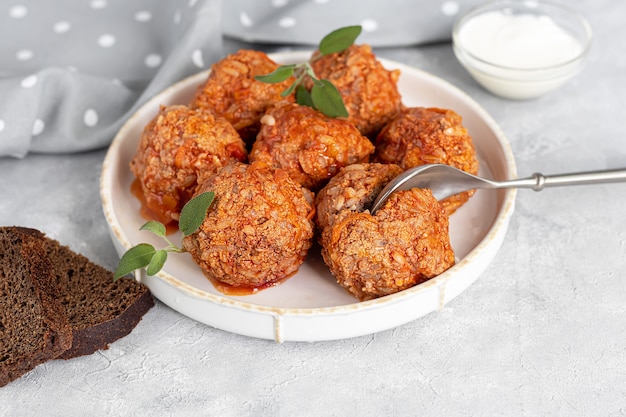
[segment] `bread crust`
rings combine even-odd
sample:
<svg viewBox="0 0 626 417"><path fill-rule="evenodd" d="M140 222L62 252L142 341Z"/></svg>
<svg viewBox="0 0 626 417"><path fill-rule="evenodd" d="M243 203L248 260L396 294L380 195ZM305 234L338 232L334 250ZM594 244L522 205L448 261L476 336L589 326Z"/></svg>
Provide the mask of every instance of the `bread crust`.
<svg viewBox="0 0 626 417"><path fill-rule="evenodd" d="M16 275L10 274L20 272L13 270L19 262L25 268L22 279L32 286L35 299L31 299L31 307L38 305L40 309L37 315L44 327L40 336L38 345L26 353L20 345L21 340L5 340L9 335L8 327L20 325L16 323L7 323L10 318L17 320L20 313L26 312L17 310L17 306L6 306L10 303L9 284L1 296L6 299L0 304L6 307L2 313L3 324L0 339L3 345L0 349L0 387L16 379L33 369L38 365L49 360L57 358L60 354L71 347L72 341L72 332L64 309L59 300L59 294L55 282L50 263L46 256L41 255L46 253L41 241L43 234L37 230L20 227L1 227L0 232L0 250L3 255L2 271L0 279L8 284L8 280ZM16 259L10 266L6 257L10 246L19 245L15 254L19 254L20 259ZM23 323L24 326L32 326L33 322ZM17 290L17 286L12 287Z"/></svg>

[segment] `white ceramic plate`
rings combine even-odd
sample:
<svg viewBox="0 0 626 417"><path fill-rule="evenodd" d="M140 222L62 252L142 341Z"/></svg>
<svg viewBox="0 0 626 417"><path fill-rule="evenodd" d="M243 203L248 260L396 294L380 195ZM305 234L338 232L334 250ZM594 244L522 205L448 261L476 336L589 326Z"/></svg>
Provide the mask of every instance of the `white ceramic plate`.
<svg viewBox="0 0 626 417"><path fill-rule="evenodd" d="M234 333L278 341L314 341L340 339L370 334L398 326L441 308L473 283L495 256L505 235L514 208L515 190L478 191L472 199L452 216L450 222L451 241L458 260L457 264L444 273L424 283L396 294L365 302L359 302L338 285L323 262L318 250L312 250L297 274L278 286L247 296L227 296L217 291L187 254L171 255L163 270L156 276L147 276L141 271L136 278L145 283L156 297L175 310L202 323ZM189 102L197 86L206 79L208 71L190 77L165 90L145 104L121 129L112 143L103 164L100 192L105 216L110 228L112 239L119 255L140 242L149 242L158 247L164 247L163 241L138 228L146 221L139 214L139 202L129 193L133 176L129 169L129 163L135 153L143 127L155 116L160 105ZM405 105L450 108L460 114L475 143L481 164L481 175L501 180L516 177L515 163L509 144L493 119L466 94L435 76L395 62L381 59L384 67L401 69L399 86ZM307 53L272 54L273 59L281 63L302 62L309 58ZM180 243L180 234L171 237L175 243Z"/></svg>

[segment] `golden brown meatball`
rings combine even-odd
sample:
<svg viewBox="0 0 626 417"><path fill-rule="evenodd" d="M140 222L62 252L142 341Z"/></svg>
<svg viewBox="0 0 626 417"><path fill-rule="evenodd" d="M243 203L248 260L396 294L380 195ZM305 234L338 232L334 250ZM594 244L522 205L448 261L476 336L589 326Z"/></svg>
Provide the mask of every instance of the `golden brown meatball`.
<svg viewBox="0 0 626 417"><path fill-rule="evenodd" d="M340 285L345 288L362 301L394 293L423 282L445 271L454 264L454 254L450 244L448 229L448 218L440 205L429 190L415 189L394 193L374 216L370 215L368 208L385 184L402 171L397 165L371 163L353 165L342 169L316 197L317 222L322 231L320 240L323 258Z"/></svg>
<svg viewBox="0 0 626 417"><path fill-rule="evenodd" d="M282 103L269 109L261 120L262 126L249 156L250 161L264 161L273 167L286 169L291 177L303 186L316 191L322 186L344 166L368 160L370 154L375 150L370 140L362 135L352 124L344 120L330 118L311 108L293 103Z"/></svg>
<svg viewBox="0 0 626 417"><path fill-rule="evenodd" d="M329 234L329 239L323 247L322 254L325 261L341 286L345 288L362 301L395 293L414 286L440 274L454 265L454 254L450 244L448 230L448 219L440 205L428 189L412 189L394 193L382 208L373 216L368 213L345 210L338 214Z"/></svg>
<svg viewBox="0 0 626 417"><path fill-rule="evenodd" d="M373 54L370 45L353 45L344 51L319 57L316 53L312 58L312 68L318 78L330 80L340 92L349 115L348 120L354 124L364 136L374 137L382 127L402 109L401 96L397 87L400 70L387 71Z"/></svg>
<svg viewBox="0 0 626 417"><path fill-rule="evenodd" d="M366 164L353 164L341 169L338 175L332 178L326 186L316 194L316 224L321 231L330 230L336 215L343 210L361 212L369 209L374 200L387 183L401 173L402 169L394 164L364 163Z"/></svg>
<svg viewBox="0 0 626 417"><path fill-rule="evenodd" d="M280 95L294 81L293 77L283 82L272 84L261 82L253 78L258 75L265 75L274 71L279 66L263 52L250 50L239 50L214 64L205 83L199 86L191 103L191 108L202 108L207 109L219 116L226 118L235 128L247 143L252 143L258 131L260 119L268 107L274 103L283 100L293 100L293 96L284 98Z"/></svg>
<svg viewBox="0 0 626 417"><path fill-rule="evenodd" d="M451 110L435 108L414 107L405 109L382 130L376 140L376 150L372 160L383 163L394 163L405 169L426 164L447 164L475 175L478 173L479 165L472 139L463 124L461 116ZM446 213L450 215L470 198L474 194L473 190L452 196L442 200Z"/></svg>
<svg viewBox="0 0 626 417"><path fill-rule="evenodd" d="M198 193L209 191L215 192L215 197L199 230L183 239L184 246L208 277L230 286L255 290L276 284L295 273L304 260L313 238L313 216L312 193L294 182L284 170L274 169L261 162L255 162L250 165L238 163L229 164L219 170L198 187Z"/></svg>
<svg viewBox="0 0 626 417"><path fill-rule="evenodd" d="M182 105L162 106L159 112L144 128L136 154L130 164L130 168L139 182L146 206L150 212L149 216L165 224L178 220L181 209L195 191L198 177L213 171L231 160L245 161L247 156L244 143L232 126L227 121L201 109L194 110Z"/></svg>

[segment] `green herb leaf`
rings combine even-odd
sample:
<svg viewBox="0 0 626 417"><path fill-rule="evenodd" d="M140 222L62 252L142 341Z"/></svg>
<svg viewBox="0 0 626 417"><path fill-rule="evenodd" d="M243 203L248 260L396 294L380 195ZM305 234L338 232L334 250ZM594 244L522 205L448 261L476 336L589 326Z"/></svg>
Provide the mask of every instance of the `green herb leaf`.
<svg viewBox="0 0 626 417"><path fill-rule="evenodd" d="M166 230L165 226L161 223L157 221L150 221L141 226L139 230L147 230L160 237L164 237L166 234Z"/></svg>
<svg viewBox="0 0 626 417"><path fill-rule="evenodd" d="M214 197L214 192L205 192L193 198L185 204L181 211L179 222L179 228L183 235L187 236L195 232L200 226L205 219L207 210L213 201Z"/></svg>
<svg viewBox="0 0 626 417"><path fill-rule="evenodd" d="M155 252L150 261L147 267L146 273L152 276L157 274L162 268L164 264L167 259L167 250L162 249Z"/></svg>
<svg viewBox="0 0 626 417"><path fill-rule="evenodd" d="M311 98L315 108L330 117L348 117L348 112L343 102L341 95L337 89L329 80L323 79L321 81L324 86L314 85L311 90Z"/></svg>
<svg viewBox="0 0 626 417"><path fill-rule="evenodd" d="M318 79L309 61L304 64L304 70L305 74L309 76L312 81L318 81Z"/></svg>
<svg viewBox="0 0 626 417"><path fill-rule="evenodd" d="M301 105L310 106L308 107L314 108L313 101L312 101L310 92L303 85L299 85L296 90L296 102Z"/></svg>
<svg viewBox="0 0 626 417"><path fill-rule="evenodd" d="M114 281L138 269L143 268L149 265L156 251L152 245L145 243L141 243L126 251L120 260L116 271L114 275Z"/></svg>
<svg viewBox="0 0 626 417"><path fill-rule="evenodd" d="M323 38L319 45L319 51L322 55L326 55L345 50L352 45L361 32L362 28L361 26L348 26L336 30L330 33Z"/></svg>
<svg viewBox="0 0 626 417"><path fill-rule="evenodd" d="M286 80L294 74L295 64L291 64L289 65L284 65L280 66L272 72L268 74L262 75L258 75L254 77L257 81L259 81L266 83L277 83L282 82Z"/></svg>
<svg viewBox="0 0 626 417"><path fill-rule="evenodd" d="M296 87L300 85L298 81L297 81L293 83L286 89L281 93L281 97L286 97L290 95L293 92Z"/></svg>

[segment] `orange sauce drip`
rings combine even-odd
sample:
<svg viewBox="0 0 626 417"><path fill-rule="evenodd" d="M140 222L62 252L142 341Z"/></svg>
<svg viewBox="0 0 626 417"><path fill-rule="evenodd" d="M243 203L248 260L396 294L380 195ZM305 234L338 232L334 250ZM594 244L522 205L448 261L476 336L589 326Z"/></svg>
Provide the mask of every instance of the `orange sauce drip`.
<svg viewBox="0 0 626 417"><path fill-rule="evenodd" d="M279 285L284 282L296 273L295 272L283 278L270 282L265 283L258 286L234 286L220 281L211 276L204 272L205 277L209 280L218 291L226 295L241 296L250 295L255 294L265 289L274 287Z"/></svg>
<svg viewBox="0 0 626 417"><path fill-rule="evenodd" d="M162 222L162 219L152 210L148 207L141 185L140 181L138 179L134 179L131 185L131 192L138 200L140 204L140 215L145 219L149 221L154 220ZM166 224L165 223L166 230L166 234L169 235L175 233L178 229L178 223L173 220Z"/></svg>

